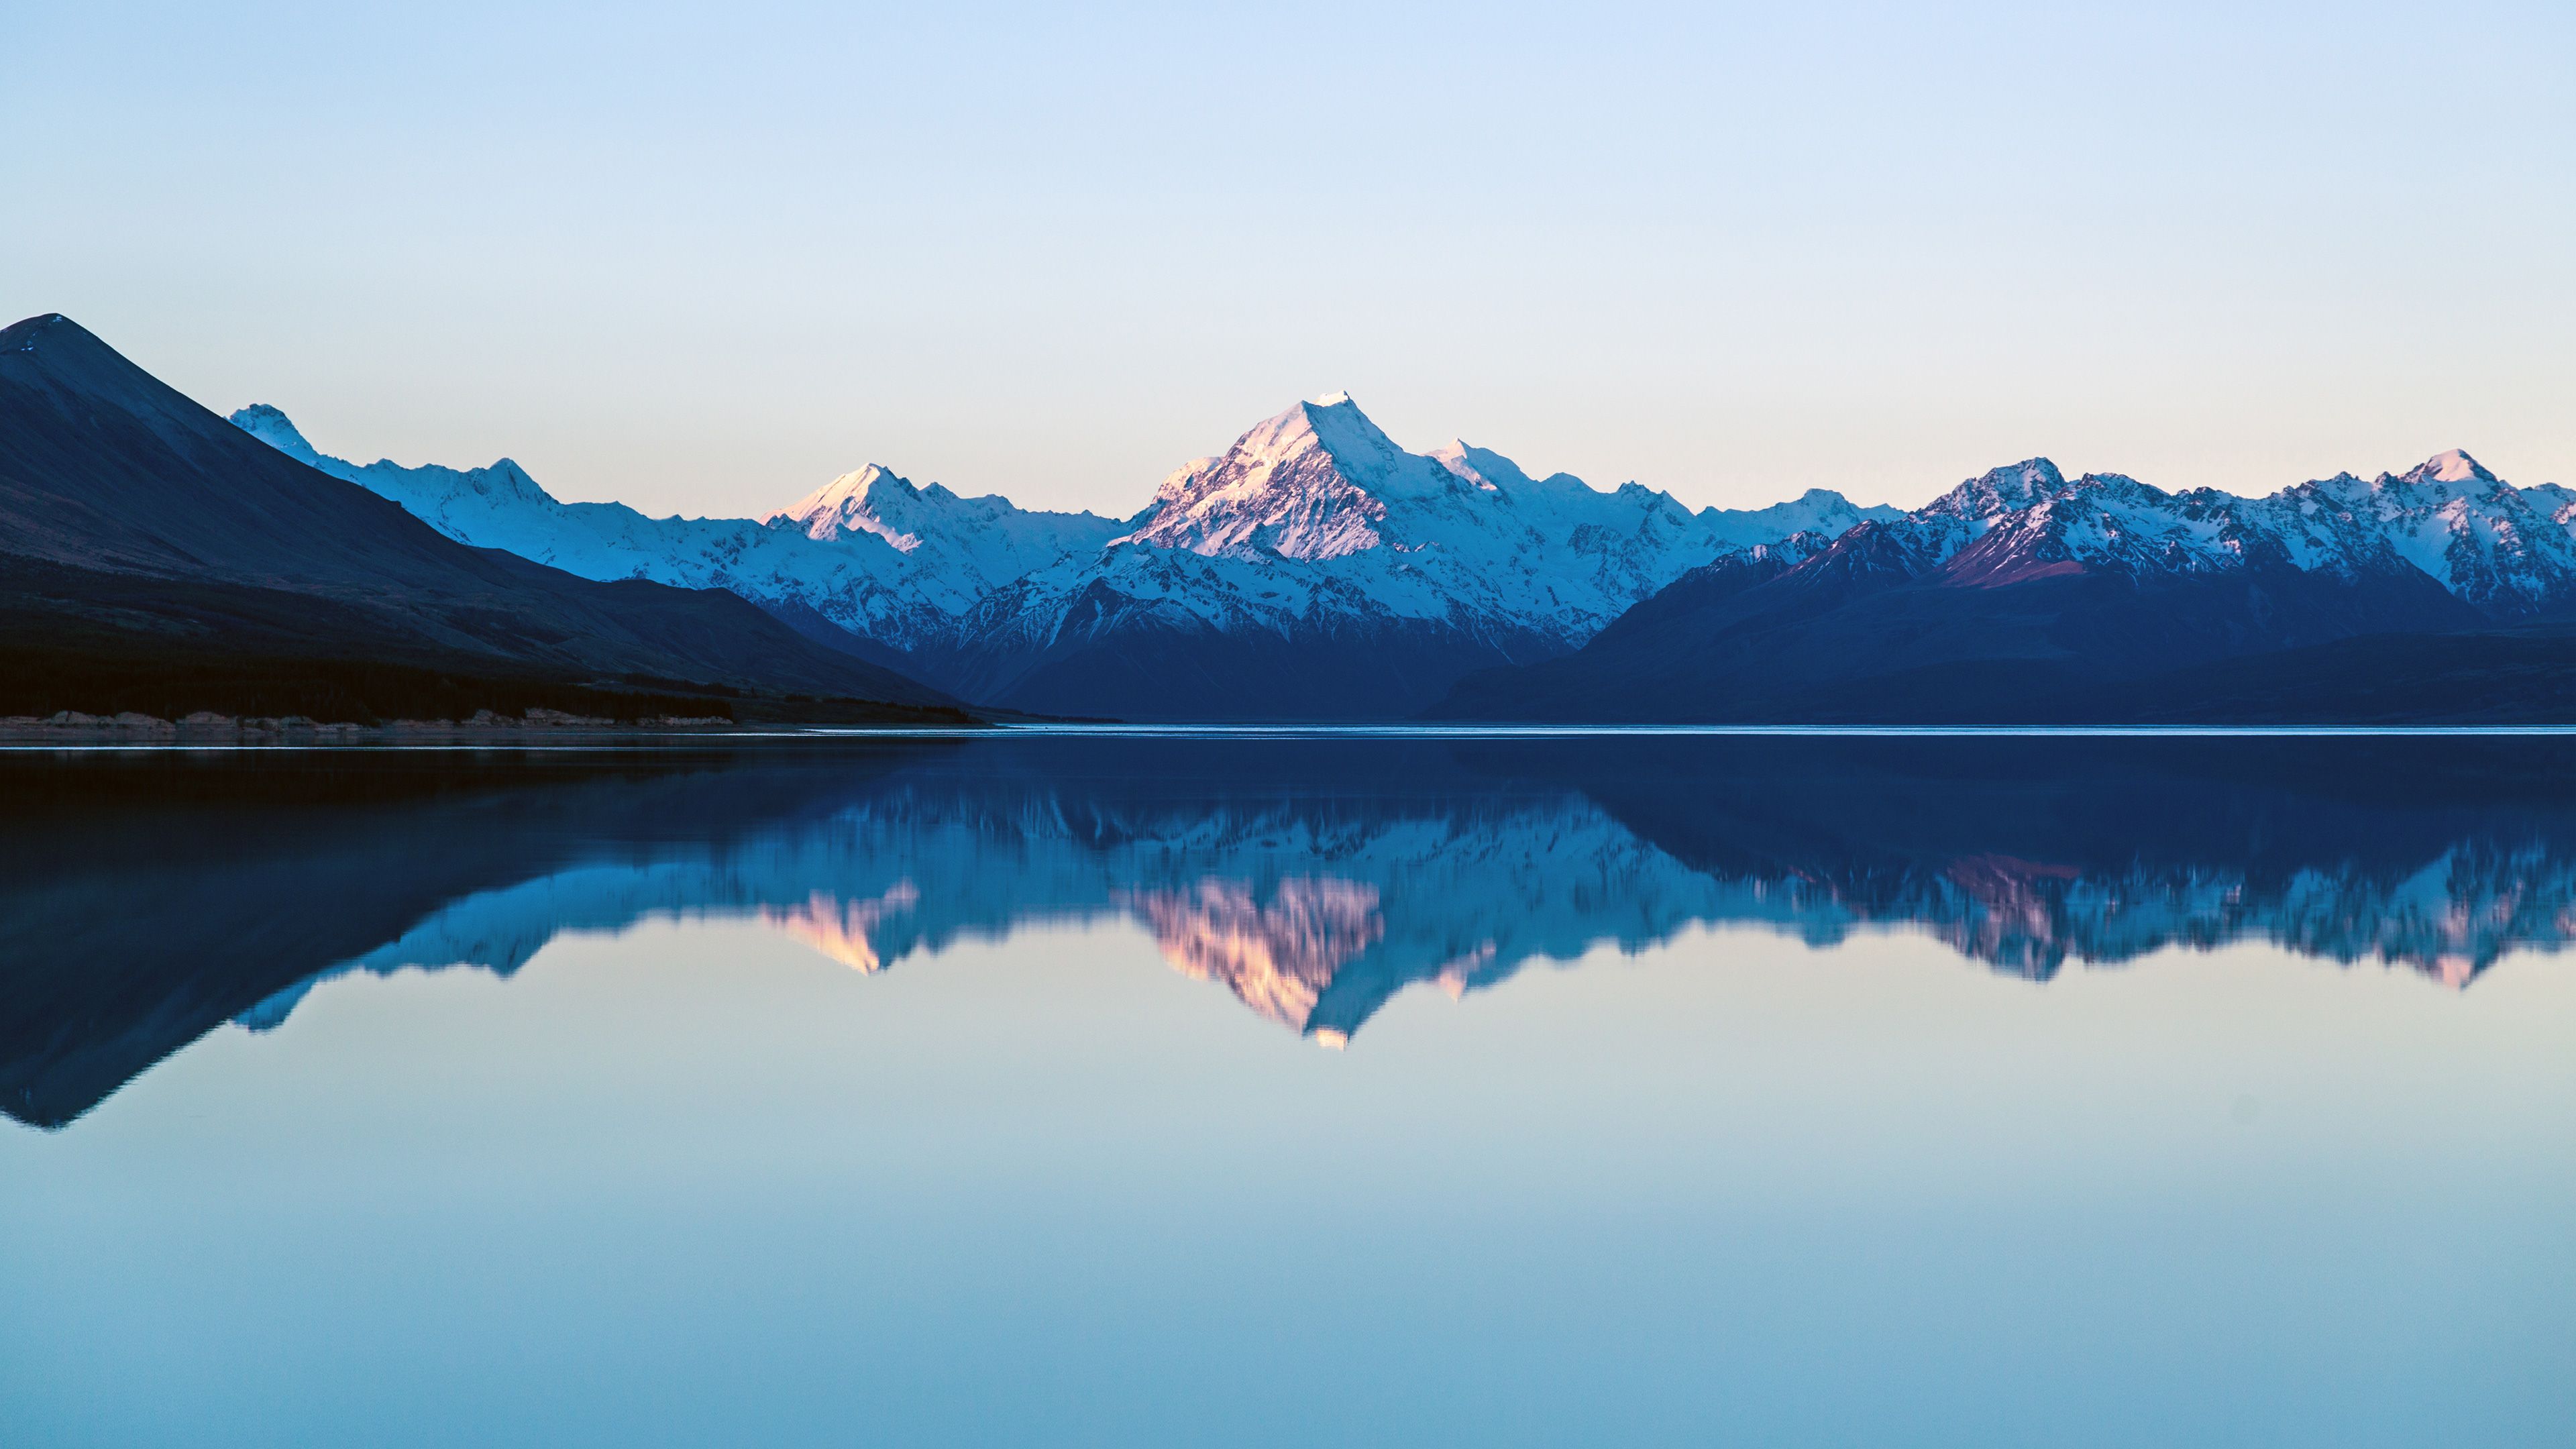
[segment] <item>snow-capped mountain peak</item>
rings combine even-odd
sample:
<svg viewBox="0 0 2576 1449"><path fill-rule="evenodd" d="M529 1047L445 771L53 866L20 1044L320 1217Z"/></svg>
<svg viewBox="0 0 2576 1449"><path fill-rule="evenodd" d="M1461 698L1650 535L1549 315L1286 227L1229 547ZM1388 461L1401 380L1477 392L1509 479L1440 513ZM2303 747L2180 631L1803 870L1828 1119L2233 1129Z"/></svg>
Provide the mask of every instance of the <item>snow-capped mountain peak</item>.
<svg viewBox="0 0 2576 1449"><path fill-rule="evenodd" d="M1998 515L2032 506L2043 498L2063 492L2067 486L2064 475L2052 461L2042 456L1990 470L1976 478L1963 482L1919 512L1945 514L1966 520L1987 521Z"/></svg>
<svg viewBox="0 0 2576 1449"><path fill-rule="evenodd" d="M353 463L319 454L278 408L245 407L233 422L284 453L390 498L453 537L584 574L730 589L798 620L818 616L910 658L931 682L982 702L1067 714L1356 717L1421 708L1463 670L1541 659L1583 646L1614 619L1692 571L1723 561L1866 589L1929 585L1986 588L2078 575L2093 598L2103 578L2219 585L2240 570L2292 570L2366 586L2416 614L2371 615L2375 627L2451 607L2424 586L2427 578L2469 608L2505 620L2576 605L2576 491L2511 487L2459 449L2368 481L2346 474L2254 499L2203 488L2172 494L2115 473L2069 478L2043 456L1988 470L1909 513L1810 487L1764 509L1695 511L1643 483L1600 489L1561 471L1536 478L1507 456L1457 439L1424 454L1400 447L1344 393L1298 402L1168 476L1133 520L1021 510L1000 496L968 497L869 464L760 519L648 519L618 504L558 503L507 459L473 470Z"/></svg>
<svg viewBox="0 0 2576 1449"><path fill-rule="evenodd" d="M1359 479L1392 467L1405 454L1346 393L1334 393L1313 401L1303 402L1249 430L1233 449L1247 469L1288 465L1318 450Z"/></svg>
<svg viewBox="0 0 2576 1449"><path fill-rule="evenodd" d="M399 480L429 483L433 491L444 494L469 494L507 506L525 504L548 507L561 506L512 459L504 457L483 468L460 470L431 465L410 469L384 458L366 466L317 452L280 408L260 402L235 411L227 421L309 467L390 497L433 523L441 522L413 505L415 489L405 488Z"/></svg>
<svg viewBox="0 0 2576 1449"><path fill-rule="evenodd" d="M2433 482L2456 484L2476 482L2492 484L2498 481L2497 477L2463 450L2455 448L2437 454L2422 464L2397 477L2400 481L2412 483Z"/></svg>
<svg viewBox="0 0 2576 1449"><path fill-rule="evenodd" d="M229 421L254 437L276 449L309 465L314 465L320 456L283 411L269 404L259 403L239 409L230 416Z"/></svg>
<svg viewBox="0 0 2576 1449"><path fill-rule="evenodd" d="M1530 481L1511 460L1491 451L1473 446L1461 439L1455 439L1434 449L1427 455L1457 476L1486 491L1501 491L1509 485L1527 486Z"/></svg>
<svg viewBox="0 0 2576 1449"><path fill-rule="evenodd" d="M850 532L872 533L907 554L920 547L921 536L886 522L886 511L905 512L895 500L918 499L920 489L882 466L872 463L837 477L786 508L765 516L761 521L773 527L792 526L817 541L831 542Z"/></svg>
<svg viewBox="0 0 2576 1449"><path fill-rule="evenodd" d="M1437 495L1471 485L1431 459L1403 451L1344 393L1297 405L1248 429L1223 456L1170 474L1129 542L1214 556L1263 551L1287 558L1330 559L1379 547L1390 502Z"/></svg>
<svg viewBox="0 0 2576 1449"><path fill-rule="evenodd" d="M278 409L260 404L234 414L233 423L299 461L375 492L461 542L496 548L595 579L643 578L685 587L726 589L771 607L810 612L880 644L901 649L948 635L957 618L999 585L1072 556L1094 551L1122 525L1090 515L1028 512L999 497L965 499L936 484L921 489L877 464L843 475L789 509L763 519L651 519L620 503L563 503L545 492L511 459L473 470L379 462L363 466L316 452Z"/></svg>

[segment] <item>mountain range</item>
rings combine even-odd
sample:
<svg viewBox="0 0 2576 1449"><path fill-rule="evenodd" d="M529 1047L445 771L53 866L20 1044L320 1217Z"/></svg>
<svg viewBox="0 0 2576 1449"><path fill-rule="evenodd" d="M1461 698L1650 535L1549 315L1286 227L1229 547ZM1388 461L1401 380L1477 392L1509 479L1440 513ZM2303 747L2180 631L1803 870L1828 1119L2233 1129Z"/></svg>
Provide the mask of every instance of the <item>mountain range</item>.
<svg viewBox="0 0 2576 1449"><path fill-rule="evenodd" d="M1830 540L1811 536L1728 554L1694 571L1601 631L1574 656L1467 679L1437 710L1450 718L1975 722L2565 719L2576 712L2576 651L2565 622L2576 609L2576 492L2552 485L2516 489L2455 450L2368 482L2346 473L2251 499L2207 489L2170 494L2118 474L2067 478L2045 458L1996 469L1899 518L1867 521Z"/></svg>
<svg viewBox="0 0 2576 1449"><path fill-rule="evenodd" d="M1169 719L1337 719L1405 717L1427 708L1471 670L1559 657L1697 565L1748 547L1900 516L1823 490L1758 511L1694 510L1635 483L1602 492L1565 473L1534 480L1503 455L1457 442L1427 455L1403 451L1343 395L1298 404L1167 477L1145 509L1125 520L1023 510L998 497L965 498L870 465L760 519L651 519L621 505L558 502L508 459L477 470L353 463L317 453L279 409L258 405L233 414L235 425L307 464L385 495L463 543L502 548L585 575L732 589L791 620L825 622L856 637L855 650L978 704L1039 713Z"/></svg>
<svg viewBox="0 0 2576 1449"><path fill-rule="evenodd" d="M1824 489L1761 510L1694 510L1633 482L1605 492L1563 473L1534 479L1505 456L1458 441L1422 454L1402 450L1343 394L1300 403L1167 477L1144 508L1126 520L1021 510L1002 497L966 498L871 465L760 519L651 520L619 505L558 503L508 460L468 472L323 457L271 406L236 412L236 425L318 468L385 494L461 541L509 549L580 573L733 589L812 633L976 703L1049 714L1135 718L1814 722L2382 721L2560 719L2576 708L2576 490L2509 485L2459 450L2369 481L2344 473L2254 499L2203 488L2172 494L2120 474L2066 475L2044 457L1992 470L1913 510L1860 506Z"/></svg>
<svg viewBox="0 0 2576 1449"><path fill-rule="evenodd" d="M173 719L195 710L353 719L420 712L458 718L482 708L568 707L618 717L731 715L743 700L837 702L841 719L964 719L946 696L887 669L821 646L730 592L580 577L504 550L467 546L384 498L298 463L167 387L69 319L50 314L0 329L0 664L0 715L131 709Z"/></svg>
<svg viewBox="0 0 2576 1449"><path fill-rule="evenodd" d="M2576 718L2576 490L2508 485L2462 451L2367 480L2343 473L2255 499L2206 489L2169 493L2118 473L2069 476L2039 457L1967 480L1920 508L1862 507L1821 488L1761 510L1693 509L1634 482L1606 490L1463 443L1407 452L1341 394L1297 404L1168 476L1132 517L1034 511L863 467L757 519L654 519L617 503L562 503L509 459L469 470L331 458L270 405L216 418L58 315L0 331L0 609L11 665L0 713L264 705L263 713L459 713L477 699L618 714L998 712L1153 720L1394 720L1833 723L2521 722Z"/></svg>

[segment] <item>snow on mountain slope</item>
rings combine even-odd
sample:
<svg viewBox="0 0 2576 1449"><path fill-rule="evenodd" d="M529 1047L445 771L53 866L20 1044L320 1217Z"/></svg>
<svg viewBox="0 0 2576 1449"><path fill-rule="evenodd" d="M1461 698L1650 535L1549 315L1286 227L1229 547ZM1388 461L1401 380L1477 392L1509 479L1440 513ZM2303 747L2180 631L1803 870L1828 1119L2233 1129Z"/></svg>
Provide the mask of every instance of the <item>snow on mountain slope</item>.
<svg viewBox="0 0 2576 1449"><path fill-rule="evenodd" d="M789 507L763 517L765 526L791 528L816 541L831 543L858 533L873 534L921 565L946 575L964 574L980 592L1072 555L1095 549L1125 530L1125 523L1091 514L1021 510L1000 495L964 498L936 483L921 488L873 463L838 478Z"/></svg>
<svg viewBox="0 0 2576 1449"><path fill-rule="evenodd" d="M565 503L551 497L509 458L473 471L379 462L362 466L317 452L274 406L256 405L233 414L234 424L312 467L375 491L460 541L507 551L595 579L641 578L690 587L727 589L764 604L802 604L852 632L899 649L949 632L954 619L1001 582L1117 533L1122 525L1090 515L1029 513L997 498L964 499L937 485L923 490L873 464L824 488L796 508L764 520L652 518L620 503Z"/></svg>
<svg viewBox="0 0 2576 1449"><path fill-rule="evenodd" d="M233 422L292 456L393 499L450 535L598 578L636 577L732 590L770 605L799 604L864 637L912 654L912 668L985 701L1075 712L1368 713L1419 706L1462 669L1543 657L1575 647L1640 599L1723 553L1898 513L1858 508L1824 490L1759 511L1697 511L1634 483L1603 493L1564 473L1534 480L1504 456L1460 443L1428 456L1400 449L1344 395L1296 406L1250 429L1225 453L1175 471L1133 521L1022 511L1000 497L967 498L868 466L758 521L651 519L619 504L562 504L508 459L478 470L353 463L319 454L274 407L244 408ZM1014 692L1033 669L1080 681L1076 694ZM1187 699L1157 694L1156 672L1189 681ZM1106 675L1083 663L1096 648L1118 656Z"/></svg>
<svg viewBox="0 0 2576 1449"><path fill-rule="evenodd" d="M1168 477L1125 544L1239 559L1273 558L1320 564L1381 550L1412 556L1409 571L1368 569L1354 578L1417 578L1421 590L1395 589L1373 595L1400 614L1444 618L1456 602L1576 644L1629 605L1716 554L1828 524L1837 532L1864 517L1897 515L1894 509L1857 510L1839 495L1817 489L1794 502L1752 512L1690 511L1668 495L1631 483L1604 493L1565 473L1534 481L1507 457L1457 441L1426 456L1401 450L1344 393L1293 407L1249 430L1223 456L1192 465Z"/></svg>
<svg viewBox="0 0 2576 1449"><path fill-rule="evenodd" d="M2576 602L2576 494L2553 484L2521 489L2502 482L2463 452L2452 449L2408 471L2365 482L2347 473L2254 499L2204 488L2171 494L2119 474L2087 474L2069 481L2048 459L2032 459L1968 480L1921 509L1844 534L1815 568L1870 569L1968 586L1997 586L2060 573L2113 572L2136 578L2221 573L2262 564L2348 579L2419 570L2463 602L2503 619Z"/></svg>
<svg viewBox="0 0 2576 1449"><path fill-rule="evenodd" d="M2556 484L2516 489L2455 448L2399 475L2383 474L2367 483L2347 473L2293 487L2254 504L2253 512L2295 558L2348 567L2351 560L2390 554L2432 576L2457 597L2496 617L2512 617L2576 602L2576 496Z"/></svg>
<svg viewBox="0 0 2576 1449"><path fill-rule="evenodd" d="M321 980L469 963L508 976L562 933L620 931L646 919L755 918L869 974L1036 925L1127 918L1145 927L1174 971L1226 987L1251 1010L1293 1032L1340 1045L1401 990L1427 983L1454 997L1499 985L1536 963L1576 963L1606 943L1631 953L1693 926L1754 927L1830 946L1864 930L1918 930L2001 972L2048 981L2071 962L2115 966L2171 949L2263 940L2313 959L2398 965L2459 989L2513 950L2559 951L2576 942L2576 863L2560 848L2476 830L2420 850L2377 841L2341 859L2293 858L2292 869L2253 870L2225 858L2052 865L1993 853L1847 857L1833 833L1797 837L1798 855L1693 869L1582 795L1410 802L1376 811L1333 798L1136 802L1070 794L1046 783L1013 782L973 790L894 787L794 827L632 859L588 860L450 902L393 940L282 991L235 1018L255 1030L278 1026Z"/></svg>
<svg viewBox="0 0 2576 1449"><path fill-rule="evenodd" d="M2386 607L2349 627L2405 627L2404 592L2429 580L2492 618L2516 618L2576 605L2576 494L2555 486L2515 489L2457 450L2367 483L2346 473L2254 500L2205 488L2172 494L2116 473L2069 478L2043 457L1992 470L1917 509L1861 508L1824 489L1761 510L1696 510L1633 482L1605 492L1562 472L1534 479L1504 455L1459 441L1422 455L1400 448L1344 394L1299 404L1249 429L1224 452L1175 470L1133 520L1034 512L863 467L761 520L651 520L621 505L558 503L508 459L476 471L355 464L318 454L275 408L245 408L233 421L281 450L393 499L453 536L598 578L636 577L732 590L773 606L798 605L908 657L908 668L976 701L1048 712L1129 716L1360 718L1413 713L1470 670L1544 660L1580 647L1640 602L1719 559L1759 557L1790 588L1878 589L1912 582L1987 589L2068 574L2211 581L2258 569L2286 569L2376 588Z"/></svg>
<svg viewBox="0 0 2576 1449"><path fill-rule="evenodd" d="M1219 703L1246 715L1315 717L1410 711L1467 669L1547 657L1578 646L1636 602L1719 554L1897 510L1860 510L1826 491L1756 512L1689 511L1670 496L1632 483L1603 493L1564 473L1534 480L1504 456L1460 443L1426 456L1396 446L1345 394L1299 404L1245 432L1226 453L1170 474L1132 531L1088 558L1072 556L996 594L965 621L951 678L989 700L1070 713L1108 708L1097 693L1105 668L1165 673L1197 692L1151 702L1147 709L1195 712ZM1272 655L1256 676L1206 654L1246 646Z"/></svg>

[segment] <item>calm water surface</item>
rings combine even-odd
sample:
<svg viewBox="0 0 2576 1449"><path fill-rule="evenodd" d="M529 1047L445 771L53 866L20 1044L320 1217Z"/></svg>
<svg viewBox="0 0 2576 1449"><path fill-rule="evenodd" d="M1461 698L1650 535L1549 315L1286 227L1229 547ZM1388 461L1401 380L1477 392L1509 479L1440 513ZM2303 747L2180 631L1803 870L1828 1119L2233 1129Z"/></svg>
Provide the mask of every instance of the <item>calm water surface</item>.
<svg viewBox="0 0 2576 1449"><path fill-rule="evenodd" d="M0 759L0 1434L7 1446L1116 1444L2564 1445L2576 1423L2576 962L2576 739L1241 739L1048 737L601 752L14 756Z"/></svg>

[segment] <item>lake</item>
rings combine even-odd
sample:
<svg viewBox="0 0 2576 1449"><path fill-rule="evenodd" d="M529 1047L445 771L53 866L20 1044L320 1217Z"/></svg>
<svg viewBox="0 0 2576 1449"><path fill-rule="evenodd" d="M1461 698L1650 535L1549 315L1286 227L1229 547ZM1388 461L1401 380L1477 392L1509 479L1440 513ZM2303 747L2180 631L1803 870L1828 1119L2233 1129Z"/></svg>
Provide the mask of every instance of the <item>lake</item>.
<svg viewBox="0 0 2576 1449"><path fill-rule="evenodd" d="M2576 887L2576 738L1071 733L545 749L7 752L0 771L0 1441L15 1446L1100 1444L2563 1445L2576 1418Z"/></svg>

